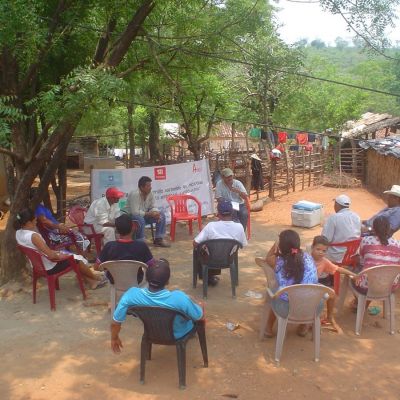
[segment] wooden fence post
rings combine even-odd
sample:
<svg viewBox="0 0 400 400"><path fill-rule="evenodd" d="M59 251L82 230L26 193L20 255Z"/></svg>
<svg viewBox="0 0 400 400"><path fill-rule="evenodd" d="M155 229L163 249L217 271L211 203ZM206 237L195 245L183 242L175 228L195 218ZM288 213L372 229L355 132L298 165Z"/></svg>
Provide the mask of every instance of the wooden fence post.
<svg viewBox="0 0 400 400"><path fill-rule="evenodd" d="M297 191L296 190L296 171L295 167L296 159L295 151L293 151L292 154L292 184L293 192Z"/></svg>
<svg viewBox="0 0 400 400"><path fill-rule="evenodd" d="M313 150L309 151L308 162L309 173L308 186L309 188L311 185L312 169L312 151Z"/></svg>
<svg viewBox="0 0 400 400"><path fill-rule="evenodd" d="M304 147L302 147L302 168L303 166L302 173L302 190L304 190L305 184L305 158Z"/></svg>

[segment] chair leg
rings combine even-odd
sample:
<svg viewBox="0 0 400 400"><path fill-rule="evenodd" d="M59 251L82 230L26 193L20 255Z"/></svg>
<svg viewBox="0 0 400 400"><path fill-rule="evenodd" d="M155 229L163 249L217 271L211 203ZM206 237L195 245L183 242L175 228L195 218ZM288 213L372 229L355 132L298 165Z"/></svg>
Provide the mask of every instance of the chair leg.
<svg viewBox="0 0 400 400"><path fill-rule="evenodd" d="M356 325L355 334L359 336L361 331L363 319L365 311L366 301L366 296L362 295L357 296L358 299L357 310Z"/></svg>
<svg viewBox="0 0 400 400"><path fill-rule="evenodd" d="M98 256L101 252L101 247L102 239L99 237L95 237L94 242L95 240L96 255Z"/></svg>
<svg viewBox="0 0 400 400"><path fill-rule="evenodd" d="M193 252L192 266L193 268L193 288L196 288L197 284L198 270L197 271L198 266L197 261L197 254L194 250Z"/></svg>
<svg viewBox="0 0 400 400"><path fill-rule="evenodd" d="M202 229L202 221L201 216L199 216L198 221L198 225L199 233Z"/></svg>
<svg viewBox="0 0 400 400"><path fill-rule="evenodd" d="M207 298L208 284L208 267L205 265L203 265L203 275L203 299L205 299Z"/></svg>
<svg viewBox="0 0 400 400"><path fill-rule="evenodd" d="M56 278L55 283L55 288L56 290L60 290L59 280L60 279Z"/></svg>
<svg viewBox="0 0 400 400"><path fill-rule="evenodd" d="M152 343L150 342L148 342L147 349L147 360L151 360L152 348Z"/></svg>
<svg viewBox="0 0 400 400"><path fill-rule="evenodd" d="M141 351L140 370L140 383L143 384L144 384L145 378L145 365L148 352L148 347L147 340L143 337L142 336L141 347Z"/></svg>
<svg viewBox="0 0 400 400"><path fill-rule="evenodd" d="M395 332L395 297L393 293L391 293L388 303L389 307L390 327L390 333L392 336Z"/></svg>
<svg viewBox="0 0 400 400"><path fill-rule="evenodd" d="M48 276L47 278L49 295L50 299L50 306L52 311L54 311L56 310L55 297L55 278L52 276Z"/></svg>
<svg viewBox="0 0 400 400"><path fill-rule="evenodd" d="M339 272L335 272L334 277L334 290L336 295L339 295L340 289L340 281L341 277Z"/></svg>
<svg viewBox="0 0 400 400"><path fill-rule="evenodd" d="M36 298L37 286L37 282L38 278L34 272L33 271L32 282L32 290L33 300L33 304L36 304Z"/></svg>
<svg viewBox="0 0 400 400"><path fill-rule="evenodd" d="M236 286L239 286L239 271L238 256L238 252L236 252L234 259L235 268L236 276Z"/></svg>
<svg viewBox="0 0 400 400"><path fill-rule="evenodd" d="M205 321L203 320L199 320L201 321L197 321L197 332L201 349L203 358L204 367L207 368L208 366L208 356L206 339L205 330Z"/></svg>
<svg viewBox="0 0 400 400"><path fill-rule="evenodd" d="M82 276L77 265L75 265L74 270L77 276L79 286L83 296L83 298L85 301L87 297L86 294L85 288L83 282Z"/></svg>
<svg viewBox="0 0 400 400"><path fill-rule="evenodd" d="M342 281L341 287L339 293L339 298L337 304L337 309L340 313L343 309L344 301L345 301L348 289L348 287L350 283L350 279L346 274L343 278L343 283ZM340 273L339 275L339 280L340 278ZM335 276L336 278L336 274L335 272Z"/></svg>
<svg viewBox="0 0 400 400"><path fill-rule="evenodd" d="M320 357L320 318L321 317L317 316L314 321L313 328L313 334L315 353L314 358L315 362L318 362Z"/></svg>
<svg viewBox="0 0 400 400"><path fill-rule="evenodd" d="M171 241L174 241L175 239L176 220L174 218L172 221L171 219L170 229L170 233Z"/></svg>
<svg viewBox="0 0 400 400"><path fill-rule="evenodd" d="M262 339L263 341L266 328L267 321L270 309L270 306L269 301L266 300L263 305L263 307L261 311L260 321L259 338L261 341Z"/></svg>
<svg viewBox="0 0 400 400"><path fill-rule="evenodd" d="M234 264L233 263L230 267L231 285L232 294L232 298L236 298L236 273Z"/></svg>
<svg viewBox="0 0 400 400"><path fill-rule="evenodd" d="M275 361L279 364L282 352L283 344L285 336L288 319L277 316L278 327L276 345L275 357Z"/></svg>
<svg viewBox="0 0 400 400"><path fill-rule="evenodd" d="M112 284L110 284L110 296L111 314L111 318L112 320L113 316L116 306L116 293L115 286Z"/></svg>
<svg viewBox="0 0 400 400"><path fill-rule="evenodd" d="M189 222L189 234L192 235L193 235L193 220L190 219Z"/></svg>
<svg viewBox="0 0 400 400"><path fill-rule="evenodd" d="M186 344L182 342L176 344L177 354L178 367L179 379L179 388L181 389L185 389L186 387Z"/></svg>

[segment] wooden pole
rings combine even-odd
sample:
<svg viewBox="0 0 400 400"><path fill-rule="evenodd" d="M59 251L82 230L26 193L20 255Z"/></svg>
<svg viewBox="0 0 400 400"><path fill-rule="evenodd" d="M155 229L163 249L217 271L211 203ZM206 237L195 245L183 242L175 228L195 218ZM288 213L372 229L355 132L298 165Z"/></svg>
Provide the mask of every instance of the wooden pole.
<svg viewBox="0 0 400 400"><path fill-rule="evenodd" d="M295 166L296 158L296 154L293 150L292 157L292 182L293 192L297 191L296 190L296 171Z"/></svg>
<svg viewBox="0 0 400 400"><path fill-rule="evenodd" d="M286 150L284 153L285 162L286 172L286 189L288 195L289 193L289 189L290 181L289 170L288 153Z"/></svg>
<svg viewBox="0 0 400 400"><path fill-rule="evenodd" d="M302 168L303 166L302 171L302 190L304 190L305 184L305 158L304 147L302 147Z"/></svg>
<svg viewBox="0 0 400 400"><path fill-rule="evenodd" d="M272 199L274 199L274 185L276 166L276 161L277 160L273 159L271 161L271 170L269 186L269 197Z"/></svg>
<svg viewBox="0 0 400 400"><path fill-rule="evenodd" d="M308 187L312 186L311 185L312 171L312 149L310 152L309 150L308 161L309 174L308 181Z"/></svg>

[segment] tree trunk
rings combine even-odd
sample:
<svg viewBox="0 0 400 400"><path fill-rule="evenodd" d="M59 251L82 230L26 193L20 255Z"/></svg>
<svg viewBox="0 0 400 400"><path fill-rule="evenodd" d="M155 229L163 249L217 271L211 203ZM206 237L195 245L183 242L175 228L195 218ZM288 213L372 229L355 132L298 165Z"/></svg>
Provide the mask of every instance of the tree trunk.
<svg viewBox="0 0 400 400"><path fill-rule="evenodd" d="M128 116L128 126L129 146L129 168L133 168L134 166L135 146L135 141L133 125L133 108L132 104L128 104L127 108Z"/></svg>
<svg viewBox="0 0 400 400"><path fill-rule="evenodd" d="M160 133L159 124L159 112L156 110L152 110L149 117L149 142L150 158L152 162L156 162L161 160L159 137Z"/></svg>

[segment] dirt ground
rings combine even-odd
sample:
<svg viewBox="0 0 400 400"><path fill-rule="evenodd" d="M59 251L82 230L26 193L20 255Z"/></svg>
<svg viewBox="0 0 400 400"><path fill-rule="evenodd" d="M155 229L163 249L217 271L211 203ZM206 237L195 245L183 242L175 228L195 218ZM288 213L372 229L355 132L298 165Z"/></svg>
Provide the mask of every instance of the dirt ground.
<svg viewBox="0 0 400 400"><path fill-rule="evenodd" d="M142 331L141 323L130 318L123 324L121 336L124 346L121 355L112 354L109 344L110 313L107 304L109 297L109 287L90 292L88 301L83 302L74 278L68 275L61 280L61 290L56 294L57 312L50 312L46 286L42 284L38 293L38 302L33 306L29 284L16 292L10 292L0 300L0 346L1 352L0 387L1 399L39 400L54 398L61 400L86 399L217 399L232 398L247 399L302 398L325 399L399 399L399 387L400 365L398 361L400 340L400 330L393 336L388 335L388 321L379 316L366 315L361 337L354 336L355 316L347 307L337 319L343 330L343 335L322 329L320 363L313 362L313 343L310 336L303 338L296 336L293 326L289 326L280 366L274 364L275 339L258 340L260 310L264 300L244 296L248 289L265 294L265 277L253 261L255 256L264 255L281 230L291 226L290 212L292 203L302 199L324 204L325 215L333 212L333 198L342 191L338 189L322 187L291 194L267 205L262 212L251 214L252 236L249 244L240 254L240 283L235 300L231 298L229 272L224 270L219 286L210 289L206 303L209 368L203 368L198 340L191 340L187 347L187 390L179 391L175 347L154 346L152 361L147 362L145 385L139 383L140 340ZM178 226L176 240L170 249L152 248L154 255L168 258L172 266L171 289L180 288L198 300L202 300L201 287L191 288L191 239L185 226ZM352 207L364 220L385 205L382 200L362 189L345 190L352 200ZM295 228L300 233L304 247L320 231L321 227L310 229ZM226 329L226 322L240 323L240 328L232 332ZM399 327L399 301L397 301L397 323Z"/></svg>

